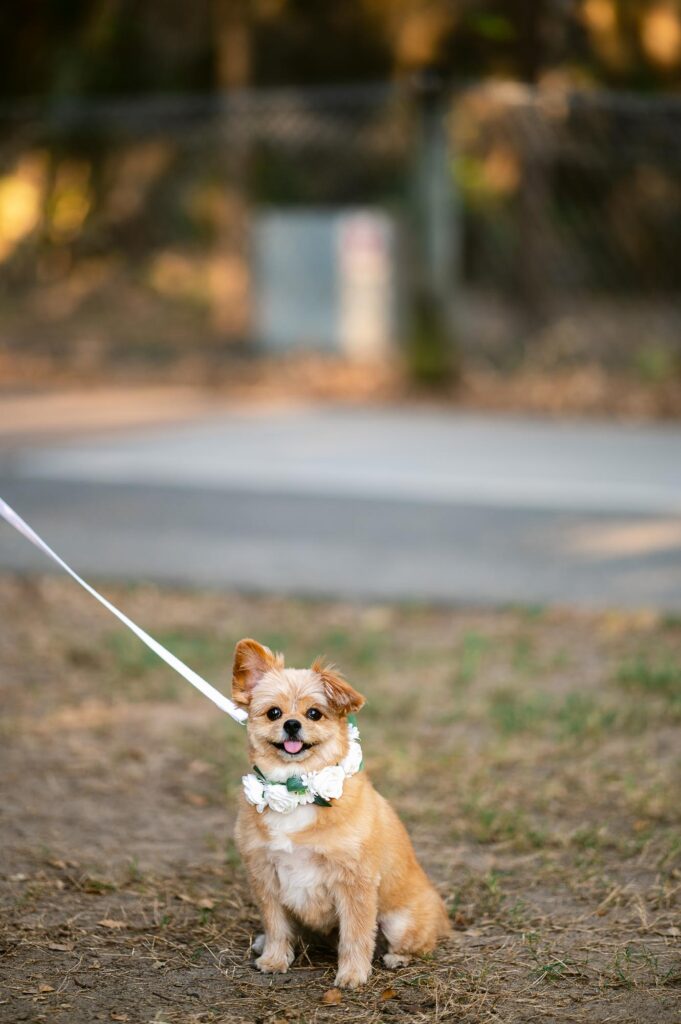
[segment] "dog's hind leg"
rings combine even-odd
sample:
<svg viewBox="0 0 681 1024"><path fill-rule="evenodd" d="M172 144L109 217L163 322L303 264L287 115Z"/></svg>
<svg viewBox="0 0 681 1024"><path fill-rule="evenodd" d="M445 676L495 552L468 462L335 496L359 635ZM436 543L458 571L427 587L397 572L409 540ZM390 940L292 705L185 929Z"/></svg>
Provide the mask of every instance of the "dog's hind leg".
<svg viewBox="0 0 681 1024"><path fill-rule="evenodd" d="M411 958L410 951L404 948L404 941L412 926L412 918L409 910L405 908L391 911L382 915L379 921L379 926L388 943L388 951L382 957L385 968L394 969L408 964Z"/></svg>
<svg viewBox="0 0 681 1024"><path fill-rule="evenodd" d="M403 966L410 962L412 955L418 955L432 951L439 939L449 934L449 924L444 906L435 892L431 890L427 898L409 906L393 910L381 915L379 925L388 943L388 951L383 957L383 964L391 970Z"/></svg>
<svg viewBox="0 0 681 1024"><path fill-rule="evenodd" d="M411 956L407 954L397 954L388 952L384 954L382 958L384 966L388 969L396 969L400 967L408 965L411 959Z"/></svg>

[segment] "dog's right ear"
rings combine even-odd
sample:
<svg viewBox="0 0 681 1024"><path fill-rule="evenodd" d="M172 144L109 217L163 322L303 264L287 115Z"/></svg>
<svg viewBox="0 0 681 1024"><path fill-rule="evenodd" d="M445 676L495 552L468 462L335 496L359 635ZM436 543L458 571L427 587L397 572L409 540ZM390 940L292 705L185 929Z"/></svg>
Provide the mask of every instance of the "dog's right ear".
<svg viewBox="0 0 681 1024"><path fill-rule="evenodd" d="M239 641L235 648L233 667L232 698L235 703L242 707L248 707L254 688L262 677L273 668L282 667L283 662L281 656L273 654L271 650L252 639L246 638Z"/></svg>

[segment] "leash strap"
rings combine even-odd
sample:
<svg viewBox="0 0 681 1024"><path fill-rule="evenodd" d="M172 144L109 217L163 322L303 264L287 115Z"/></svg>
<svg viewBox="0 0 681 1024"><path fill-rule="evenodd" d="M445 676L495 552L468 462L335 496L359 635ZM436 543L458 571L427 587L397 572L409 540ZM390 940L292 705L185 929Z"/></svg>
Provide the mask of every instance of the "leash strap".
<svg viewBox="0 0 681 1024"><path fill-rule="evenodd" d="M0 497L0 516L35 546L54 561L82 587L138 637L143 643L219 708L241 724L248 718L247 712L240 708L147 633L79 576L4 500Z"/></svg>

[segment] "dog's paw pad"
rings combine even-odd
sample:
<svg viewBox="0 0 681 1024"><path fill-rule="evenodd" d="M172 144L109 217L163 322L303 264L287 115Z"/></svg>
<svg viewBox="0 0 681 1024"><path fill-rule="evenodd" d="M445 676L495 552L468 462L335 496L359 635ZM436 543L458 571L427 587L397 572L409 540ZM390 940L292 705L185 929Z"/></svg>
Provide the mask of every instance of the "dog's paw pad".
<svg viewBox="0 0 681 1024"><path fill-rule="evenodd" d="M410 960L410 956L391 953L386 953L383 957L383 963L385 967L392 970L407 965Z"/></svg>
<svg viewBox="0 0 681 1024"><path fill-rule="evenodd" d="M252 952L256 955L260 955L263 951L265 943L265 937L264 932L260 934L256 935L251 945Z"/></svg>

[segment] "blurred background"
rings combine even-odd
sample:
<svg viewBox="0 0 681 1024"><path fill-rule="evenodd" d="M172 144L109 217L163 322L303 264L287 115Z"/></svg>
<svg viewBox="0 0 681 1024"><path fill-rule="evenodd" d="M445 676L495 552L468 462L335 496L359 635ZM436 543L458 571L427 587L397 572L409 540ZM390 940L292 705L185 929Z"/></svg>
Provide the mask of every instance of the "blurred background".
<svg viewBox="0 0 681 1024"><path fill-rule="evenodd" d="M681 10L675 0L350 0L338 3L303 0L149 0L142 9L128 0L71 1L23 9L11 4L0 16L0 374L4 486L44 516L46 491L62 487L69 513L56 532L87 518L78 553L97 572L133 571L188 580L426 596L533 600L566 596L621 601L677 602L681 490L676 419L681 411ZM138 537L161 503L151 486L172 490L178 531L191 531L192 556L164 550L172 525L129 557L128 529ZM95 527L80 501L103 493L104 485L134 488L115 513L129 521L118 551L112 533L87 541ZM338 572L330 577L317 568L338 538ZM245 534L215 562L214 543L228 544L228 521ZM357 582L369 552L375 564L371 584ZM264 569L244 553L244 537L259 550ZM395 543L383 562L374 553L392 537ZM498 558L515 568L501 585ZM261 556L275 534L282 548Z"/></svg>

